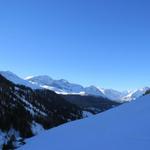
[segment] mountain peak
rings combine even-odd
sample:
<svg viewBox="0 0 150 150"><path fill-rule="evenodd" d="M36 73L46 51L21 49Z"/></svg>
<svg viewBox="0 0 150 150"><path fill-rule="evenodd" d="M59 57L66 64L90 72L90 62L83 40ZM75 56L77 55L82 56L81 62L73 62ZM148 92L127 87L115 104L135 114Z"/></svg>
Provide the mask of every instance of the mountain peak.
<svg viewBox="0 0 150 150"><path fill-rule="evenodd" d="M0 71L0 74L8 80L14 83L19 85L23 85L31 88L34 89L41 88L36 86L37 85L32 84L26 80L25 80L21 78L15 74L9 71Z"/></svg>
<svg viewBox="0 0 150 150"><path fill-rule="evenodd" d="M0 71L0 74L2 75L6 75L9 76L7 75L12 76L17 76L17 75L10 71Z"/></svg>
<svg viewBox="0 0 150 150"><path fill-rule="evenodd" d="M38 75L40 76L35 76L27 77L26 80L31 81L29 82L34 83L38 85L48 85L52 83L53 81L53 79L47 75Z"/></svg>
<svg viewBox="0 0 150 150"><path fill-rule="evenodd" d="M57 80L63 83L70 83L68 81L64 79L59 79L61 80Z"/></svg>

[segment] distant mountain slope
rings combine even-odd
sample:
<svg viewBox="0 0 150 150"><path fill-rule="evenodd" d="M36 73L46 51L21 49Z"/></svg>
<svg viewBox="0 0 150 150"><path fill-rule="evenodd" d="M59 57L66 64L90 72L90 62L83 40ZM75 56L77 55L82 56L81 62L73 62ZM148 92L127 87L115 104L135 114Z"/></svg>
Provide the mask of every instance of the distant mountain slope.
<svg viewBox="0 0 150 150"><path fill-rule="evenodd" d="M84 95L86 96L78 95L62 95L64 99L65 98L68 101L76 105L81 108L81 109L85 111L90 112L93 114L95 114L105 111L109 109L117 106L121 104L122 103L120 103L113 101L110 100L106 98L100 97L90 96L86 95L88 96Z"/></svg>
<svg viewBox="0 0 150 150"><path fill-rule="evenodd" d="M70 94L85 95L89 95L101 97L107 98L114 101L121 102L134 100L139 97L143 95L147 89L150 89L150 88L146 87L144 88L131 91L126 91L120 92L116 90L110 89L98 88L94 86L84 87L82 85L76 84L71 83L66 80L63 79L59 80L55 80L49 77L50 76L45 76L41 76L29 77L25 79L32 83L40 87L52 90L59 94L63 94L65 95Z"/></svg>
<svg viewBox="0 0 150 150"><path fill-rule="evenodd" d="M2 75L9 80L16 84L23 85L29 87L33 89L48 89L53 91L57 93L58 94L62 94L66 95L68 94L85 95L89 95L94 96L107 98L114 101L120 102L124 102L134 100L144 94L146 90L150 89L149 87L146 87L144 88L131 91L126 91L120 92L112 89L108 89L100 88L94 86L84 87L82 85L71 83L66 80L62 79L58 80L55 80L46 75L42 76L28 77L25 79L23 79L12 73L8 71L0 71L1 76Z"/></svg>
<svg viewBox="0 0 150 150"><path fill-rule="evenodd" d="M30 137L34 135L36 131L36 126L37 126L44 129L48 129L73 120L80 119L83 117L82 110L75 105L72 104L67 101L59 95L49 90L41 89L36 90L32 90L31 88L20 85L15 84L11 82L5 78L1 75L0 76L0 149L13 149L13 146L18 146L18 144L23 142L24 139Z"/></svg>
<svg viewBox="0 0 150 150"><path fill-rule="evenodd" d="M86 87L85 88L82 86L78 84L71 83L66 80L62 79L58 80L54 80L51 78L47 76L37 76L35 77L27 78L27 80L34 84L39 86L42 87L47 88L51 90L53 90L54 88L55 92L56 92L60 94L79 94L90 95L101 96L105 97L105 96L99 89L94 86Z"/></svg>
<svg viewBox="0 0 150 150"><path fill-rule="evenodd" d="M150 108L150 94L142 97L135 101L122 105L121 106L95 116L85 119L66 124L43 133L34 138L28 140L26 145L19 149L21 150L39 150L43 149L43 147L47 150L51 149L54 150L101 150L99 149L106 150L149 150L150 148Z"/></svg>
<svg viewBox="0 0 150 150"><path fill-rule="evenodd" d="M123 97L122 98L123 101L129 101L134 100L138 98L143 95L146 91L150 89L149 87L145 87L143 88L131 91L125 96Z"/></svg>
<svg viewBox="0 0 150 150"><path fill-rule="evenodd" d="M143 94L146 95L150 94L150 89L149 89Z"/></svg>
<svg viewBox="0 0 150 150"><path fill-rule="evenodd" d="M36 89L41 88L36 85L32 84L26 80L23 79L19 77L13 73L9 71L0 71L0 75L1 75L7 79L8 80L14 83L15 84L23 85L29 87L33 89Z"/></svg>

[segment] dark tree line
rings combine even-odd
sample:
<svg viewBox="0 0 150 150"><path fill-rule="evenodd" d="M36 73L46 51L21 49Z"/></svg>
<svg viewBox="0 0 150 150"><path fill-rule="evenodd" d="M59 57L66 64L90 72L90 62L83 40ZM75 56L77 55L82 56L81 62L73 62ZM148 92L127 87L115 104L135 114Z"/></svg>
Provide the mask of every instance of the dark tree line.
<svg viewBox="0 0 150 150"><path fill-rule="evenodd" d="M60 96L49 90L33 90L24 86L16 85L11 82L7 80L2 76L0 74L0 128L3 132L7 132L11 129L14 129L19 132L22 139L24 139L33 136L32 130L31 125L32 127L32 122L34 121L41 124L45 129L48 129L59 125L68 122L68 120L74 120L82 118L82 111L75 105L68 102L63 98ZM3 149L11 149L13 142L15 139L13 135L12 136L8 142L4 144Z"/></svg>
<svg viewBox="0 0 150 150"><path fill-rule="evenodd" d="M150 94L150 90L147 90L144 95L146 95Z"/></svg>

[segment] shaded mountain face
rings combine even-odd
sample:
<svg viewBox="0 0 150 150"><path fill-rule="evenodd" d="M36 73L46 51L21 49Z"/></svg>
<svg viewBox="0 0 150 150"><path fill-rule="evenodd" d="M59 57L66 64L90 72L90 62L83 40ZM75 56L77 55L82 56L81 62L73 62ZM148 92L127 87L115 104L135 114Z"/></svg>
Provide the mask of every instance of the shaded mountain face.
<svg viewBox="0 0 150 150"><path fill-rule="evenodd" d="M146 95L150 94L150 89L149 89L143 94Z"/></svg>
<svg viewBox="0 0 150 150"><path fill-rule="evenodd" d="M117 103L119 102L112 101L106 98L101 97L89 96L73 95L62 95L62 97L66 99L68 101L76 105L82 109L84 111L89 112L93 114L101 113L102 112L117 106L121 105L123 103Z"/></svg>
<svg viewBox="0 0 150 150"><path fill-rule="evenodd" d="M2 144L2 140L0 141L1 147L2 145L7 149L11 149L12 146L15 145L14 142L18 142L25 138L26 138L30 137L34 135L32 128L33 123L36 123L41 125L44 129L48 129L70 121L76 120L82 118L82 112L80 108L79 108L75 105L70 103L60 96L53 92L49 90L33 90L30 88L20 85L15 84L7 80L7 79L0 75L0 132L4 133L5 135L3 138L3 142ZM11 134L7 135L8 131L12 132ZM15 136L14 132L18 134Z"/></svg>

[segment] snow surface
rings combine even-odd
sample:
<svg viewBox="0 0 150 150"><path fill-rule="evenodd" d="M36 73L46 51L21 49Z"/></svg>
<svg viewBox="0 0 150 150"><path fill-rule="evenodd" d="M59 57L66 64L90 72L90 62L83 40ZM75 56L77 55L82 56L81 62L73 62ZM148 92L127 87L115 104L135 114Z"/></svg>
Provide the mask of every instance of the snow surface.
<svg viewBox="0 0 150 150"><path fill-rule="evenodd" d="M145 87L140 89L139 89L128 92L128 94L126 96L122 97L122 100L125 101L129 101L134 100L138 98L143 95L146 91L150 89L149 87Z"/></svg>
<svg viewBox="0 0 150 150"><path fill-rule="evenodd" d="M110 89L99 88L100 91L108 98L112 100L118 101L122 101L122 97L126 96L128 93L126 92L120 92L116 90Z"/></svg>
<svg viewBox="0 0 150 150"><path fill-rule="evenodd" d="M16 84L23 85L31 88L34 89L41 88L37 86L36 85L32 84L26 80L23 79L19 77L13 73L9 71L0 71L0 74L6 78L8 80Z"/></svg>
<svg viewBox="0 0 150 150"><path fill-rule="evenodd" d="M7 144L7 143L10 139L12 135L15 137L16 141L13 142L13 145L17 147L21 146L20 145L19 139L20 140L21 139L20 136L19 132L14 129L10 129L10 130L6 132L2 132L0 129L0 150L2 149L3 144Z"/></svg>
<svg viewBox="0 0 150 150"><path fill-rule="evenodd" d="M42 132L42 131L46 131L45 130L42 125L34 121L33 120L32 127L32 132L35 136L36 135Z"/></svg>
<svg viewBox="0 0 150 150"><path fill-rule="evenodd" d="M83 117L88 117L93 116L93 113L91 113L87 111L83 111Z"/></svg>
<svg viewBox="0 0 150 150"><path fill-rule="evenodd" d="M6 133L1 131L0 129L0 149L2 149L2 145L6 142L5 141L7 142L5 136L6 138Z"/></svg>
<svg viewBox="0 0 150 150"><path fill-rule="evenodd" d="M20 148L20 150L42 150L40 149L48 150L52 149L53 150L101 150L99 149L106 150L150 150L150 95L139 98L138 100L127 103L95 116L90 117L85 119L72 122L52 129L48 131L43 132L37 136L27 140L27 144Z"/></svg>
<svg viewBox="0 0 150 150"><path fill-rule="evenodd" d="M101 96L106 97L98 88L94 86L84 87L82 85L71 83L66 80L62 79L58 80L55 80L50 77L46 75L40 75L42 76L29 77L25 78L33 84L35 84L41 87L52 90L59 94L79 94L81 93L87 95Z"/></svg>

